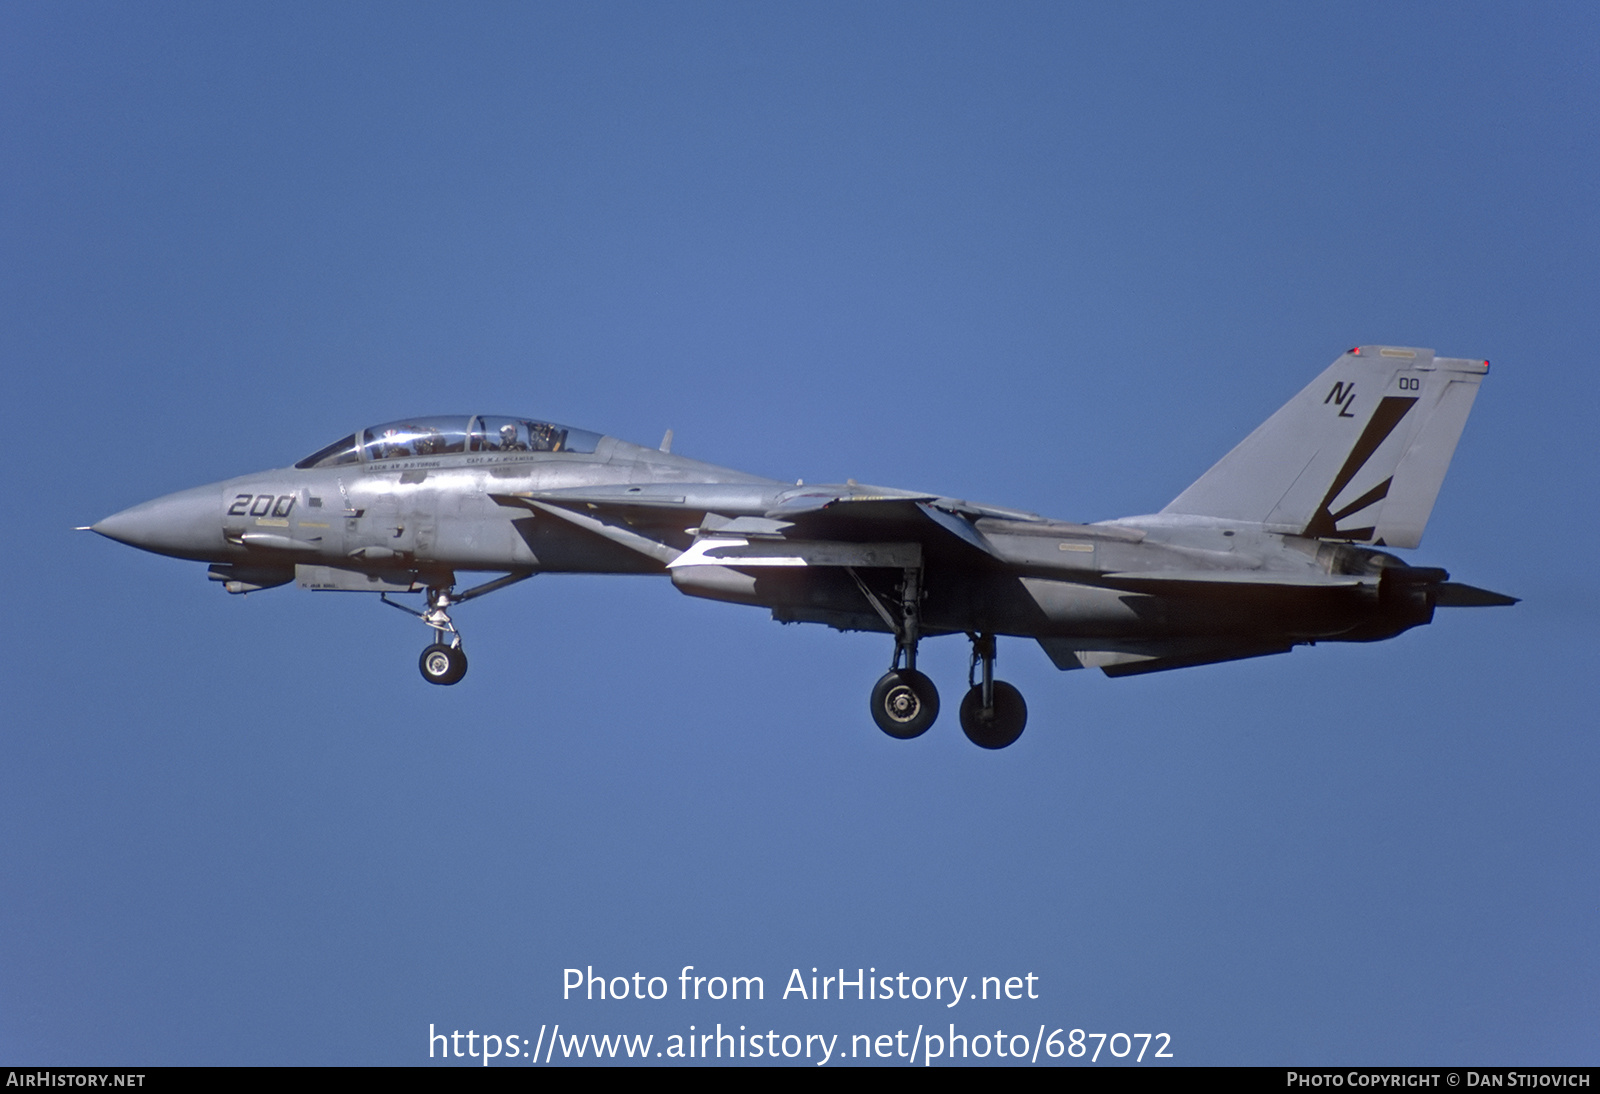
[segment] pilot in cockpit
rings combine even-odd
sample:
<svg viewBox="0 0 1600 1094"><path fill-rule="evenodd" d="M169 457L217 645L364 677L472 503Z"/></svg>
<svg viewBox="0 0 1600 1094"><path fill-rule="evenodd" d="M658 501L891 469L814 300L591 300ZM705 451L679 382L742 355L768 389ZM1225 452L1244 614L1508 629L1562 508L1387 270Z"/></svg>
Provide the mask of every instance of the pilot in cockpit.
<svg viewBox="0 0 1600 1094"><path fill-rule="evenodd" d="M499 428L500 442L499 447L501 451L522 451L525 447L517 442L517 426L508 423Z"/></svg>
<svg viewBox="0 0 1600 1094"><path fill-rule="evenodd" d="M560 445L560 438L557 430L552 424L542 423L529 423L530 432L531 450L537 452L559 451Z"/></svg>

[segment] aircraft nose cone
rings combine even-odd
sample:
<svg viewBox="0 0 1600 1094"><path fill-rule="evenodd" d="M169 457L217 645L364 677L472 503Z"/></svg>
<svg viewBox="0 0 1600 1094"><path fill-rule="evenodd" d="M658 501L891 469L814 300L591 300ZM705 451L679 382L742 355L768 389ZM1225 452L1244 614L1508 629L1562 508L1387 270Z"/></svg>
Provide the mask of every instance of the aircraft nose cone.
<svg viewBox="0 0 1600 1094"><path fill-rule="evenodd" d="M93 531L114 540L154 553L203 561L217 555L223 546L219 491L214 487L200 487L175 493L137 505L107 517L92 526Z"/></svg>

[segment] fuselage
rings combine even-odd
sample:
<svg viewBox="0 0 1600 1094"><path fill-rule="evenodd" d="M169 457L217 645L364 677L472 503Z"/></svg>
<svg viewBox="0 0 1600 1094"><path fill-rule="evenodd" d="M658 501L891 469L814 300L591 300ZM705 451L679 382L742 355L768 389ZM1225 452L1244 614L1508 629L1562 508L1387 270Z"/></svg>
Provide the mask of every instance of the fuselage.
<svg viewBox="0 0 1600 1094"><path fill-rule="evenodd" d="M453 586L462 572L665 574L686 594L765 607L781 622L820 622L842 629L890 631L861 586L892 594L896 567L801 566L742 570L719 565L674 569L667 564L719 521L762 517L811 496L894 500L929 496L868 485L795 485L576 430L577 442L540 451L524 419L469 419L458 443L384 445L382 428L369 429L293 466L255 473L169 495L113 515L94 526L102 535L161 554L211 563L211 576L237 593L297 582L302 588L345 591L398 591ZM1381 596L1377 577L1392 555L1221 523L1147 517L1085 526L996 509L971 521L988 550L931 531L915 514L861 520L835 537L862 544L917 545L922 560L921 623L924 633L982 632L1061 640L1089 640L1097 650L1161 639L1216 639L1274 643L1387 636L1431 618L1431 605ZM565 492L605 497L601 503L537 508L520 500ZM498 448L488 425L502 420L524 423L523 442ZM1183 584L1163 584L1162 574L1197 577ZM1205 575L1231 578L1209 587ZM1151 575L1145 582L1109 575Z"/></svg>

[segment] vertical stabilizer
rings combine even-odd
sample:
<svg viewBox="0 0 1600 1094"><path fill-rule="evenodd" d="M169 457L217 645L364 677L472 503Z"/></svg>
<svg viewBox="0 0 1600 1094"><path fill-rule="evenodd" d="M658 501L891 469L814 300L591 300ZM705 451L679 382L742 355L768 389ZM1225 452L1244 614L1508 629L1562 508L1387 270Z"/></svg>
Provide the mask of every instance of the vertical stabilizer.
<svg viewBox="0 0 1600 1094"><path fill-rule="evenodd" d="M1420 539L1488 362L1436 357L1432 350L1402 347L1364 346L1347 352L1166 507L1163 512L1262 524L1272 531L1397 547L1415 547Z"/></svg>

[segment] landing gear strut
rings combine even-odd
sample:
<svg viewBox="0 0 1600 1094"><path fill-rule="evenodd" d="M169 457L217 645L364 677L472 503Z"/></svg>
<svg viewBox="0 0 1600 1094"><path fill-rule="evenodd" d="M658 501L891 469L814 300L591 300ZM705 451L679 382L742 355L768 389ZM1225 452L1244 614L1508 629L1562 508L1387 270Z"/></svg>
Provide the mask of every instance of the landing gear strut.
<svg viewBox="0 0 1600 1094"><path fill-rule="evenodd" d="M896 640L895 651L889 670L872 689L870 708L875 723L887 734L898 739L911 739L919 736L931 727L939 712L939 696L932 681L916 669L917 648L920 635L921 568L906 568L900 594L900 611L897 619L852 567L847 570L873 608L889 627Z"/></svg>
<svg viewBox="0 0 1600 1094"><path fill-rule="evenodd" d="M964 733L974 743L986 749L1001 749L1015 742L1021 735L1026 725L1027 709L1021 693L1011 684L993 679L993 669L996 652L996 643L993 634L969 634L973 646L969 672L969 689L961 704L959 717ZM981 679L977 679L981 664Z"/></svg>
<svg viewBox="0 0 1600 1094"><path fill-rule="evenodd" d="M531 571L507 575L456 595L452 585L432 585L425 589L426 611L419 612L405 605L389 600L386 593L380 598L386 603L418 618L433 631L434 641L424 649L419 661L419 669L424 679L435 685L454 685L465 676L468 664L462 645L461 638L448 613L449 608L533 576Z"/></svg>

